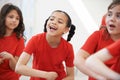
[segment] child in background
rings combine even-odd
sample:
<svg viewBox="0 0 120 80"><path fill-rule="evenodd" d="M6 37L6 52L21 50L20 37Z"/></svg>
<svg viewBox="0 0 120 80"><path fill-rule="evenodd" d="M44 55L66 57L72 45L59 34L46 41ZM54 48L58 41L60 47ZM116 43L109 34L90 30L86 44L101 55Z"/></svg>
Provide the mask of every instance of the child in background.
<svg viewBox="0 0 120 80"><path fill-rule="evenodd" d="M18 74L14 72L16 64L20 55L22 52L24 47L24 43L23 34L25 28L24 27L23 19L21 11L18 7L10 3L7 3L9 4L5 4L1 9L0 14L0 80L19 80L19 76Z"/></svg>
<svg viewBox="0 0 120 80"><path fill-rule="evenodd" d="M78 52L75 58L75 65L79 70L80 71L84 73L89 76L90 76L89 79L90 80L95 80L99 78L100 79L101 77L101 80L105 78L100 75L97 75L94 71L90 70L85 64L85 60L91 55L103 48L115 42L119 39L120 39L120 0L116 0L114 1L109 5L108 10L106 17L106 25L105 29L103 29L96 31L89 37L85 43ZM117 57L111 59L110 60L105 62L106 65L110 68L112 68L115 63L116 65L117 59Z"/></svg>
<svg viewBox="0 0 120 80"><path fill-rule="evenodd" d="M105 28L103 27L106 27L106 18L107 14L104 14L102 18L100 26L100 30ZM116 0L111 0L114 1L118 1Z"/></svg>
<svg viewBox="0 0 120 80"><path fill-rule="evenodd" d="M74 80L74 67L73 62L74 58L74 54L72 46L68 41L70 41L72 36L74 35L75 26L71 24L73 23L72 22L69 16L66 12L59 10L55 10L46 21L44 28L44 33L41 33L34 36L30 39L24 50L24 51L20 57L16 66L16 72L22 74L22 75L31 76L30 80ZM27 66L26 65L30 59L30 58L33 54L33 64L32 68L30 68ZM62 39L63 34L67 33L68 32L69 30L69 32L68 36L67 41L63 38ZM65 62L65 66L64 68L63 62Z"/></svg>

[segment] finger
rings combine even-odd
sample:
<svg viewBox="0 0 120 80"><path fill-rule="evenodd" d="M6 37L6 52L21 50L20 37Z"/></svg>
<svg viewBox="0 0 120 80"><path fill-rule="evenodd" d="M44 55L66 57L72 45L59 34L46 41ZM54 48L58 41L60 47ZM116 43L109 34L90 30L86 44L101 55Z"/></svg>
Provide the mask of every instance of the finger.
<svg viewBox="0 0 120 80"><path fill-rule="evenodd" d="M4 63L2 62L4 61L0 61L0 64Z"/></svg>
<svg viewBox="0 0 120 80"><path fill-rule="evenodd" d="M6 53L1 53L1 55L2 57L6 55Z"/></svg>

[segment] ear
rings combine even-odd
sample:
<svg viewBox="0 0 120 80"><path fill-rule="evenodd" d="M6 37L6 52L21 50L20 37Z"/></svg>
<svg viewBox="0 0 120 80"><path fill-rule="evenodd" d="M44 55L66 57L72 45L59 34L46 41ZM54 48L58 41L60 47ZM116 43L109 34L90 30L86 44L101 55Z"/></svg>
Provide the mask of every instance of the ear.
<svg viewBox="0 0 120 80"><path fill-rule="evenodd" d="M69 30L68 26L67 28L66 26L64 33L64 34L68 32Z"/></svg>

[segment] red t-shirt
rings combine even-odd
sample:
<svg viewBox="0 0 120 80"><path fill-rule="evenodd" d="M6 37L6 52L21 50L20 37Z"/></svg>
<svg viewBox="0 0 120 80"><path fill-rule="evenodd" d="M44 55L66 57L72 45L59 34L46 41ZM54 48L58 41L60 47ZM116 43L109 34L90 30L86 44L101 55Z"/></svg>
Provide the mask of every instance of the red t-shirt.
<svg viewBox="0 0 120 80"><path fill-rule="evenodd" d="M115 42L109 37L105 34L104 30L98 30L100 31L95 31L87 40L83 46L80 48L86 51L91 54L93 54L99 50L105 47L106 47L111 44ZM112 67L113 64L115 64L117 59L115 58L113 59L112 59L104 63L109 67ZM89 80L96 80L94 79L90 77ZM94 66L93 65L93 67L94 67Z"/></svg>
<svg viewBox="0 0 120 80"><path fill-rule="evenodd" d="M13 55L14 56L20 56L21 52L22 53L24 46L24 40L25 39L21 38L19 40L16 38L16 34L13 34L13 35L6 37L0 39L0 52L6 51ZM0 80L19 80L19 78L18 74L16 74L11 68L10 70L9 61L7 60L3 60L5 61L1 64L0 65Z"/></svg>
<svg viewBox="0 0 120 80"><path fill-rule="evenodd" d="M120 40L118 41L107 47L107 48L111 55L115 57L119 57L117 62L114 66L113 69L118 72L120 73Z"/></svg>
<svg viewBox="0 0 120 80"><path fill-rule="evenodd" d="M58 77L56 80L62 80L65 76L66 78L66 73L64 69L63 61L65 61L65 65L69 67L73 67L74 66L73 63L74 55L72 45L62 38L61 37L61 41L58 47L56 48L51 48L51 47L46 40L46 33L42 33L32 37L29 41L24 51L30 54L30 56L33 52L33 68L36 69L46 71L53 71L57 72L59 76ZM46 79L31 77L31 80L46 80Z"/></svg>

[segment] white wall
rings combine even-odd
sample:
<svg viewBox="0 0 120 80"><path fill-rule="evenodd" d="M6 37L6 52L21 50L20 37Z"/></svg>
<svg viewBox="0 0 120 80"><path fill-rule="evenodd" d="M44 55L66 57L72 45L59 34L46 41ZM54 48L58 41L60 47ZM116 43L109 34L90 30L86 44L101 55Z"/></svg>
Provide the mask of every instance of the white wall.
<svg viewBox="0 0 120 80"><path fill-rule="evenodd" d="M8 2L13 3L19 7L20 7L22 3L21 4L21 0L16 0L18 1L14 0L0 0L0 8L6 3L10 3Z"/></svg>
<svg viewBox="0 0 120 80"><path fill-rule="evenodd" d="M104 12L107 12L107 8L112 1L113 0L91 0L93 1L86 0L82 0L87 8L90 14L98 25L100 25L101 20L102 16L106 13Z"/></svg>

